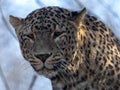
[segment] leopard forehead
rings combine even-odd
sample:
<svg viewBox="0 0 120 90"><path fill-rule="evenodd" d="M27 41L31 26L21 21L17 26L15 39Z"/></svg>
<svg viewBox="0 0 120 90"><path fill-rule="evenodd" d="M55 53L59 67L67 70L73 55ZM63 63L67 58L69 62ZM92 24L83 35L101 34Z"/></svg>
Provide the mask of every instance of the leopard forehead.
<svg viewBox="0 0 120 90"><path fill-rule="evenodd" d="M60 26L62 27L64 26L62 22L66 22L71 16L71 12L66 9L61 8L57 7L47 7L39 9L38 9L29 14L25 19L25 26L31 26L31 29L44 30L48 30L49 27L49 30L57 28L56 27L56 25L59 25L60 28Z"/></svg>
<svg viewBox="0 0 120 90"><path fill-rule="evenodd" d="M66 42L72 40L70 41L76 42L76 36L75 38L76 34L75 36L76 27L71 23L70 23L68 19L72 18L72 12L66 9L58 7L46 7L44 8L38 9L29 14L24 20L24 28L23 32L26 32L23 34L30 34L30 36L32 32L36 38L35 40L36 44L36 50L34 51L39 51L39 53L42 52L46 52L46 51L50 52L53 47L56 49L57 49L59 48L55 48L55 43L59 44L59 46L63 51L67 53L67 50L70 48L72 47L67 47L68 46L76 47L74 46L76 45L71 44L73 45L68 45L69 44L73 43L71 42ZM58 38L54 41L54 36L56 37L59 37L59 34L61 35L62 32L60 31L64 31L65 32L64 36L63 33L58 40ZM55 33L52 40L52 34L56 31L60 33L56 33ZM66 51L65 46L66 44L67 49ZM39 50L37 49L41 48L43 49ZM63 44L64 42L64 45L61 46L61 44ZM38 39L40 36L40 40ZM41 50L44 49L43 51ZM38 44L39 42L39 46ZM68 35L65 35L66 34Z"/></svg>

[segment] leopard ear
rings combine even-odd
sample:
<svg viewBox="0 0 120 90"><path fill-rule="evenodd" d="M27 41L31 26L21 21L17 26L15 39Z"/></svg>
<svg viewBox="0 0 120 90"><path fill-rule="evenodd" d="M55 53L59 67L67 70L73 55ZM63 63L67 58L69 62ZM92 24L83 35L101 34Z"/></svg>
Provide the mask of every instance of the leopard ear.
<svg viewBox="0 0 120 90"><path fill-rule="evenodd" d="M19 27L23 24L23 20L24 19L20 18L10 15L10 16L9 20L11 24L15 29L19 29Z"/></svg>
<svg viewBox="0 0 120 90"><path fill-rule="evenodd" d="M87 12L86 8L84 8L80 11L73 11L72 14L72 21L74 21L78 26L79 24L84 18Z"/></svg>

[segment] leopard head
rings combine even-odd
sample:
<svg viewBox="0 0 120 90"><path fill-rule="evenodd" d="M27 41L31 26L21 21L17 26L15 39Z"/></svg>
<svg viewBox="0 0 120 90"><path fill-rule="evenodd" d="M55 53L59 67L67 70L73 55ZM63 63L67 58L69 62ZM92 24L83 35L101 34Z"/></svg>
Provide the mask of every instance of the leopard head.
<svg viewBox="0 0 120 90"><path fill-rule="evenodd" d="M77 35L79 31L79 25L86 13L86 9L85 8L81 11L80 12L76 11L69 11L69 10L57 7L47 7L39 9L38 9L29 14L26 18L20 18L12 16L10 16L10 22L15 29L20 45L21 50L23 55L26 60L30 62L30 63L34 69L36 71L40 74L49 77L51 77L59 73L63 73L63 72L67 73L67 71L71 70L72 67L73 69L72 62L73 62L76 55L76 53L78 45L78 39Z"/></svg>

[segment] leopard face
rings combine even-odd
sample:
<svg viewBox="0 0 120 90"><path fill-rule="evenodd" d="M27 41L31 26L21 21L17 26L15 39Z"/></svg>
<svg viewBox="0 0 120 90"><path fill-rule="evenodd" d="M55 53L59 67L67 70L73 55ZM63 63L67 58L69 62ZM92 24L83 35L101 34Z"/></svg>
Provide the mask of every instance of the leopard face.
<svg viewBox="0 0 120 90"><path fill-rule="evenodd" d="M40 74L50 77L56 75L56 74L69 71L70 68L71 70L72 65L72 61L73 61L76 55L76 51L78 44L77 45L77 40L78 40L76 36L77 36L78 29L77 24L78 26L77 19L78 18L82 18L85 14L85 8L83 11L79 12L72 12L65 9L60 8L56 7L45 7L47 8L38 9L29 14L25 19L12 16L10 17L10 21L13 26L14 27L19 40L22 53L25 59L29 61L35 70L36 71Z"/></svg>

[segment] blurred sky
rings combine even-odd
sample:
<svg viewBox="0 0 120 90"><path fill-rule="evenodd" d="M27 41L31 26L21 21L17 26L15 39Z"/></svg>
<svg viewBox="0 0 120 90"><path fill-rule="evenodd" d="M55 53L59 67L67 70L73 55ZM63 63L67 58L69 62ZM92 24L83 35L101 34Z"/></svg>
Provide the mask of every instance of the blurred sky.
<svg viewBox="0 0 120 90"><path fill-rule="evenodd" d="M0 5L2 9L4 16L8 24L10 25L8 20L9 20L9 15L12 15L25 18L27 14L36 9L39 8L47 6L58 6L63 7L68 9L77 10L81 10L80 6L81 4L86 7L90 13L96 16L104 22L111 28L112 28L113 32L120 38L120 29L119 31L120 25L120 0L78 0L76 1L80 1L81 3L75 2L76 0L1 0ZM11 31L15 36L15 34L14 30L11 25L10 27L8 27L12 29L10 30L7 28L7 24L5 22L4 23L0 12L0 61L0 65L2 69L6 79L10 88L10 90L28 90L30 84L32 79L33 75L36 74L31 67L28 62L25 61L22 56L19 48L19 44L17 40L17 38L13 37L13 35L9 32ZM50 80L47 79L42 76L39 76L33 88L33 90L52 90ZM6 90L5 86L0 73L0 90Z"/></svg>

